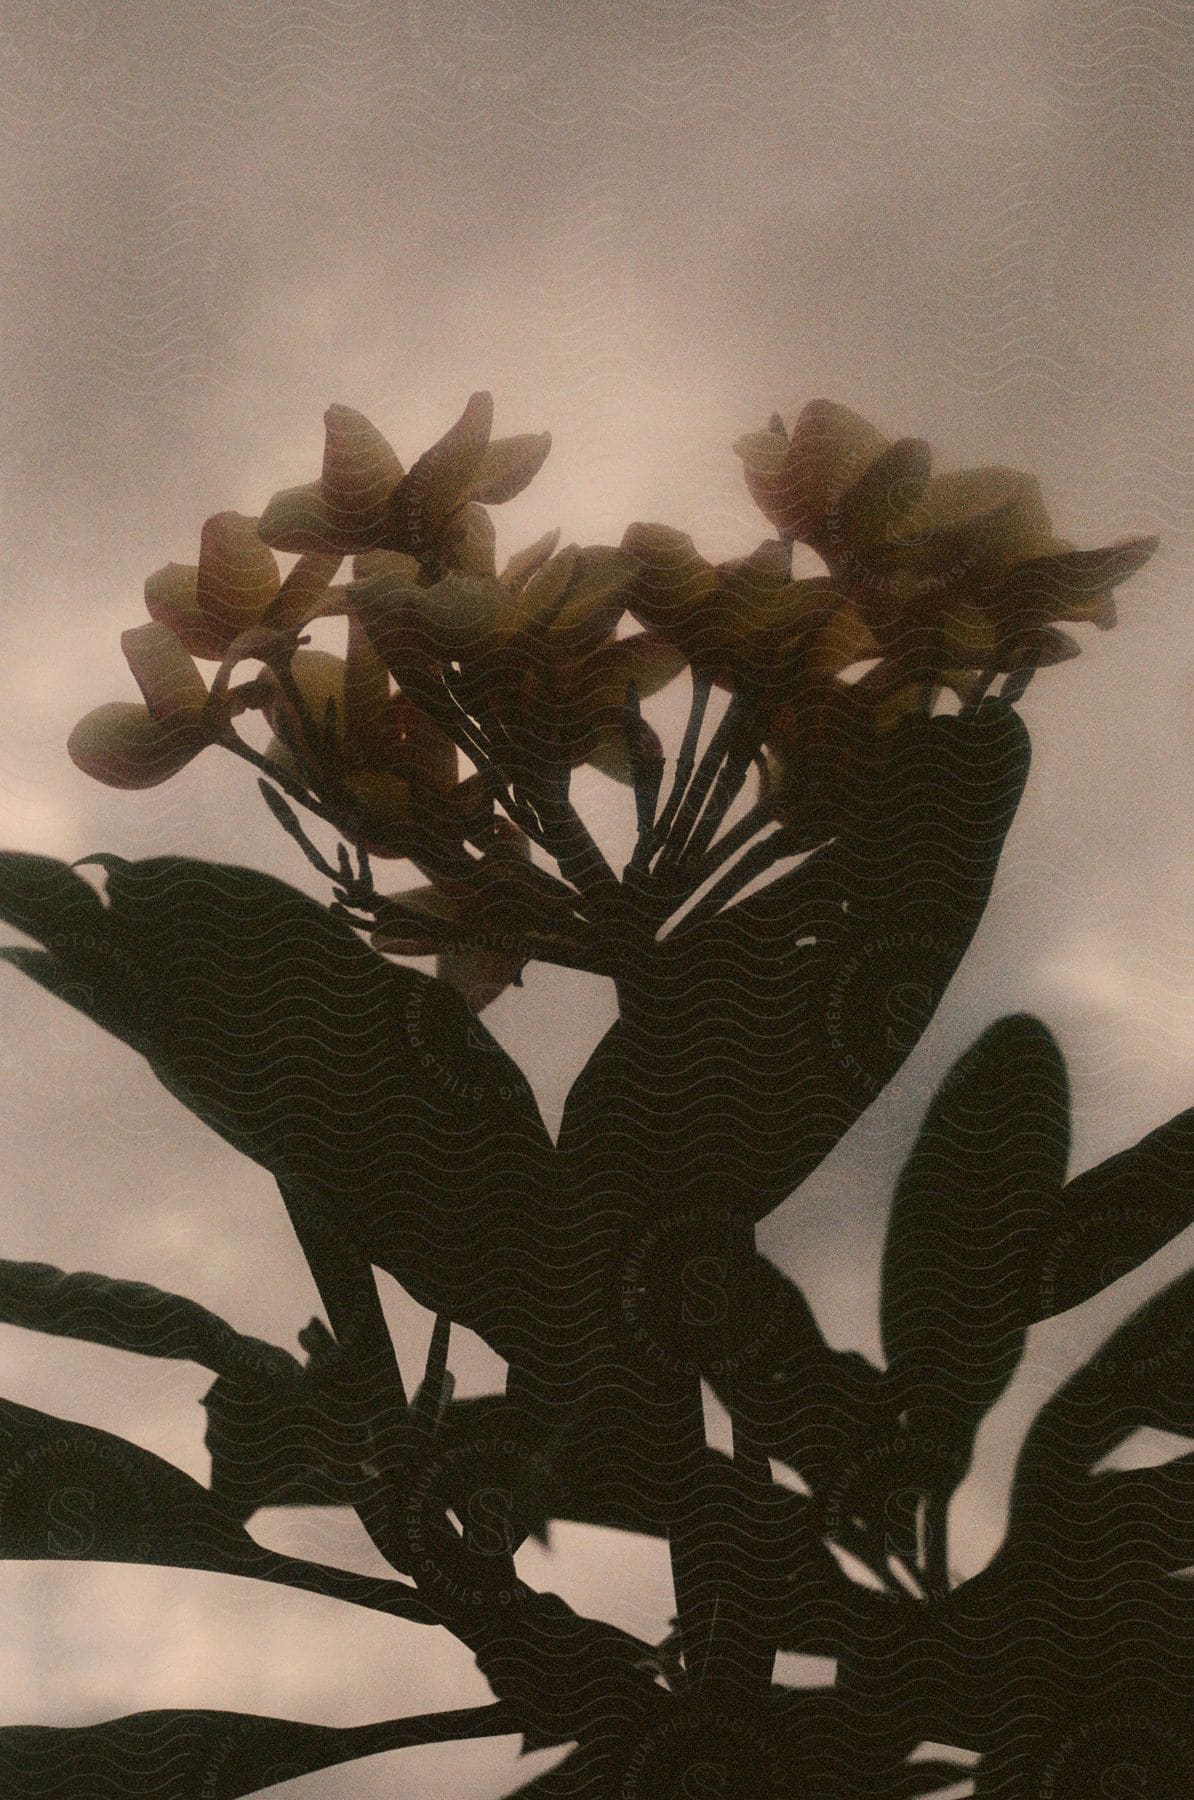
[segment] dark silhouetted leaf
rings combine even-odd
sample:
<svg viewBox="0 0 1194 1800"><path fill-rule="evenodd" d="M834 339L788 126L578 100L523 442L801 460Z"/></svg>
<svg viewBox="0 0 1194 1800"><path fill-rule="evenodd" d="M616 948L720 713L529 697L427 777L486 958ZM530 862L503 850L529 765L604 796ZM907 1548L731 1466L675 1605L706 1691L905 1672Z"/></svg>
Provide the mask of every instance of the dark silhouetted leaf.
<svg viewBox="0 0 1194 1800"><path fill-rule="evenodd" d="M235 1800L331 1766L411 1746L506 1734L515 1729L504 1708L493 1705L353 1727L330 1727L229 1712L169 1710L145 1712L87 1727L9 1727L0 1729L0 1788L13 1800L118 1800Z"/></svg>
<svg viewBox="0 0 1194 1800"><path fill-rule="evenodd" d="M643 945L638 964L621 985L622 1017L596 1050L568 1097L559 1146L576 1164L579 1188L627 1190L647 1212L660 1191L677 1207L712 1203L757 1219L773 1209L810 1173L889 1081L919 1038L978 925L1027 773L1030 747L1022 724L1001 702L986 702L974 717L912 721L894 734L891 747L859 783L850 830L791 874L712 919Z"/></svg>
<svg viewBox="0 0 1194 1800"><path fill-rule="evenodd" d="M1089 1169L1066 1185L1043 1225L1036 1254L1037 1284L1031 1297L1033 1320L1067 1311L1133 1270L1194 1221L1194 1111L1192 1107L1149 1133L1137 1143Z"/></svg>
<svg viewBox="0 0 1194 1800"><path fill-rule="evenodd" d="M1029 1516L1044 1518L1076 1482L1085 1488L1090 1470L1134 1430L1144 1426L1194 1438L1194 1274L1192 1270L1139 1307L1084 1366L1071 1376L1041 1410L1028 1433L1018 1461L1012 1497L1012 1529Z"/></svg>
<svg viewBox="0 0 1194 1800"><path fill-rule="evenodd" d="M433 1617L412 1591L393 1582L375 1581L260 1548L218 1498L168 1461L108 1433L4 1400L0 1402L0 1558L128 1562L209 1570L290 1585L424 1622Z"/></svg>
<svg viewBox="0 0 1194 1800"><path fill-rule="evenodd" d="M422 1303L472 1325L505 1355L527 1334L527 1285L536 1272L536 1237L552 1150L526 1079L447 985L387 962L314 901L276 879L247 869L165 857L134 864L106 856L108 904L95 923L104 949L49 951L71 979L100 986L98 1004L67 989L64 995L143 1051L162 1083L227 1140L274 1172L338 1335L356 1319L378 1317L369 1262L392 1272ZM9 852L0 865L0 915L35 929L29 859ZM55 887L54 922L62 912Z"/></svg>
<svg viewBox="0 0 1194 1800"><path fill-rule="evenodd" d="M884 1247L880 1325L895 1397L916 1428L952 1441L958 1456L955 1478L964 1470L978 1422L1014 1372L1027 1334L1024 1295L1029 1254L1042 1216L1064 1183L1069 1147L1069 1093L1063 1057L1049 1030L1032 1016L1019 1014L995 1022L951 1068L935 1096L897 1184Z"/></svg>
<svg viewBox="0 0 1194 1800"><path fill-rule="evenodd" d="M49 1264L0 1260L0 1322L156 1357L192 1361L218 1374L273 1373L280 1377L299 1371L296 1360L278 1347L240 1333L200 1304L144 1283L87 1272L67 1273Z"/></svg>

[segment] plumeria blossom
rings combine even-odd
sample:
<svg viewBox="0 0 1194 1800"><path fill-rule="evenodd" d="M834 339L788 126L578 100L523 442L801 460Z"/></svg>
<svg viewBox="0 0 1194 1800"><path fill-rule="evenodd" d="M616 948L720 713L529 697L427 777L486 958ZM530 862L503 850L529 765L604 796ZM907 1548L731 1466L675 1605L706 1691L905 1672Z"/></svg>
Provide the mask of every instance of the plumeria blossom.
<svg viewBox="0 0 1194 1800"><path fill-rule="evenodd" d="M550 450L550 432L491 439L493 396L484 391L472 394L459 420L405 472L387 438L356 409L334 404L325 412L325 447L320 478L279 492L268 502L258 526L262 540L276 550L344 556L381 549L413 557L419 565L454 567L480 576L494 574L494 533L486 507L512 499L534 478Z"/></svg>
<svg viewBox="0 0 1194 1800"><path fill-rule="evenodd" d="M781 419L737 441L749 492L786 538L806 543L819 553L862 617L888 662L879 680L896 710L913 704L917 684L948 683L965 696L997 672L1016 673L1077 655L1078 645L1058 625L1090 621L1105 629L1115 623L1113 589L1144 565L1157 546L1155 537L1132 537L1097 550L1081 550L1055 535L1037 480L1012 468L988 467L931 476L928 445L914 439L890 440L849 408L818 399L798 414L789 437Z"/></svg>
<svg viewBox="0 0 1194 1800"><path fill-rule="evenodd" d="M289 661L286 677L267 678L262 708L274 734L265 752L265 762L291 782L316 792L336 811L346 802L353 815L342 821L344 832L359 846L383 858L407 855L410 827L427 826L457 838L478 813L476 783L458 781L458 753L452 741L406 694L390 692L388 674L358 622L350 617L347 656L301 647Z"/></svg>
<svg viewBox="0 0 1194 1800"><path fill-rule="evenodd" d="M315 617L343 610L342 591L329 586L336 558L304 556L283 580L273 553L258 538L255 519L230 510L211 516L202 527L197 565L167 564L146 578L143 597L152 623L122 633L122 648L143 696L143 705L116 700L92 710L75 726L68 740L68 751L79 769L110 786L146 788L167 780L224 731L230 719L254 702L257 691L251 683L238 691L228 687L234 665L256 652L259 661L293 647L295 631ZM195 660L219 660L221 664L210 693Z"/></svg>
<svg viewBox="0 0 1194 1800"><path fill-rule="evenodd" d="M732 688L763 683L780 688L810 677L828 675L877 655L879 648L859 610L831 577L792 581L789 548L774 540L766 541L748 556L714 564L699 554L690 535L660 524L633 524L624 534L623 547L634 555L639 566L627 597L628 609L639 622L679 647L694 667L708 672L719 686Z"/></svg>
<svg viewBox="0 0 1194 1800"><path fill-rule="evenodd" d="M382 553L368 561L349 601L380 656L400 684L411 686L458 665L462 687L509 738L531 754L547 756L557 744L573 767L587 761L624 782L632 779L625 700L632 684L640 699L654 693L679 673L685 658L659 634L643 633L620 639L615 630L625 610L625 592L636 566L633 559L613 547L568 545L552 555L557 533L552 532L512 560L500 578L451 573L428 587L419 586L395 559Z"/></svg>

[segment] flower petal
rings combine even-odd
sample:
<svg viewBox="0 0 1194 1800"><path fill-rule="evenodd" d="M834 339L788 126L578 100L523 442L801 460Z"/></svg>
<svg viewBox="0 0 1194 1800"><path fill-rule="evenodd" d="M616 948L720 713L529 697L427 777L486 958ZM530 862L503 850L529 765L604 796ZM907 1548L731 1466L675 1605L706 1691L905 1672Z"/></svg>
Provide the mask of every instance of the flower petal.
<svg viewBox="0 0 1194 1800"><path fill-rule="evenodd" d="M297 650L291 660L290 673L313 720L321 726L326 715L329 701L335 701L338 721L342 727L345 714L346 662L344 658L323 650L303 647ZM279 711L291 713L291 705L279 690L277 702L269 714L271 725Z"/></svg>
<svg viewBox="0 0 1194 1800"><path fill-rule="evenodd" d="M450 517L468 497L482 461L492 426L492 396L485 390L472 394L461 416L434 445L420 456L394 490L386 509L383 547L412 554L421 560L438 553L443 530Z"/></svg>
<svg viewBox="0 0 1194 1800"><path fill-rule="evenodd" d="M317 480L278 491L269 500L258 521L258 531L263 543L275 550L287 553L342 556L368 547L370 541L367 536L363 542L355 532L345 530L341 520L333 514L323 495L321 482Z"/></svg>
<svg viewBox="0 0 1194 1800"><path fill-rule="evenodd" d="M451 573L429 588L409 590L412 597L410 603L418 612L420 624L433 653L447 660L467 660L483 652L497 637L512 605L510 593L497 579Z"/></svg>
<svg viewBox="0 0 1194 1800"><path fill-rule="evenodd" d="M229 510L210 516L202 526L196 589L198 606L214 629L225 633L225 648L238 633L260 622L280 588L281 578L274 556L258 534L258 520Z"/></svg>
<svg viewBox="0 0 1194 1800"><path fill-rule="evenodd" d="M208 702L208 689L193 660L170 628L158 621L124 631L121 635L122 650L140 689L150 716L161 723L175 722L193 727L197 724Z"/></svg>
<svg viewBox="0 0 1194 1800"><path fill-rule="evenodd" d="M560 527L546 533L523 550L512 554L500 576L502 583L513 593L521 593L529 581L554 553L561 534Z"/></svg>
<svg viewBox="0 0 1194 1800"><path fill-rule="evenodd" d="M768 486L772 510L767 513L785 533L821 551L822 543L832 543L832 533L827 532L829 517L848 488L854 485L889 446L890 440L857 413L840 404L819 398L806 405L796 418L780 470Z"/></svg>
<svg viewBox="0 0 1194 1800"><path fill-rule="evenodd" d="M333 404L324 413L325 441L320 487L329 514L341 535L366 540L379 528L387 501L405 472L388 440L362 413L348 406Z"/></svg>
<svg viewBox="0 0 1194 1800"><path fill-rule="evenodd" d="M356 554L353 559L353 579L357 582L371 579L378 574L386 574L407 585L417 585L419 570L418 560L406 554L383 550L372 550Z"/></svg>
<svg viewBox="0 0 1194 1800"><path fill-rule="evenodd" d="M152 573L144 583L145 604L151 619L170 628L190 655L209 660L219 660L226 648L226 634L207 619L197 603L198 566L172 562Z"/></svg>
<svg viewBox="0 0 1194 1800"><path fill-rule="evenodd" d="M745 482L752 499L767 518L780 529L780 504L782 467L788 447L788 438L780 420L780 431L773 428L742 435L733 443L733 451L743 460Z"/></svg>
<svg viewBox="0 0 1194 1800"><path fill-rule="evenodd" d="M1154 553L1159 540L1154 536L1133 537L1095 550L1068 550L1023 562L1008 577L1004 600L1011 611L1024 615L1032 614L1043 620L1088 621L1106 625L1114 623L1113 589L1138 572Z"/></svg>
<svg viewBox="0 0 1194 1800"><path fill-rule="evenodd" d="M331 580L342 560L337 553L306 553L301 556L282 582L278 592L262 617L261 624L283 630L298 630L316 617L331 616L344 613L345 585L331 586Z"/></svg>
<svg viewBox="0 0 1194 1800"><path fill-rule="evenodd" d="M490 516L483 506L471 502L464 505L452 518L447 529L444 548L445 558L452 567L466 574L488 577L496 576L496 531Z"/></svg>
<svg viewBox="0 0 1194 1800"><path fill-rule="evenodd" d="M128 790L143 789L161 784L185 766L207 745L208 738L191 727L177 722L167 723L152 718L145 706L117 701L96 707L77 723L68 737L67 748L70 758L81 771L108 786Z"/></svg>
<svg viewBox="0 0 1194 1800"><path fill-rule="evenodd" d="M513 498L527 486L542 466L551 447L551 433L547 431L505 437L488 442L471 487L471 496L474 501L487 505L503 503Z"/></svg>
<svg viewBox="0 0 1194 1800"><path fill-rule="evenodd" d="M721 653L728 617L720 572L696 550L690 535L662 525L636 523L626 528L621 547L635 557L638 566L626 589L626 608L640 624L658 631L682 647L693 661L702 661Z"/></svg>
<svg viewBox="0 0 1194 1800"><path fill-rule="evenodd" d="M636 559L614 546L586 546L579 551L573 575L567 586L562 604L552 620L548 631L557 642L571 645L602 641L614 628L626 610L625 599L627 587L639 568Z"/></svg>
<svg viewBox="0 0 1194 1800"><path fill-rule="evenodd" d="M905 438L890 445L841 496L827 521L828 547L832 567L874 543L888 542L898 533L909 511L920 501L928 482L931 463L930 446L923 440Z"/></svg>

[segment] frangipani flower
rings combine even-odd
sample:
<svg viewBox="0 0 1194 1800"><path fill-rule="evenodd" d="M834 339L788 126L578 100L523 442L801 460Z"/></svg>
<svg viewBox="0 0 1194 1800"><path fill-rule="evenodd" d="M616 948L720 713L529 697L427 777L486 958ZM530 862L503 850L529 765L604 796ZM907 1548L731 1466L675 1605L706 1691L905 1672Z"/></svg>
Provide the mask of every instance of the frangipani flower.
<svg viewBox="0 0 1194 1800"><path fill-rule="evenodd" d="M227 510L209 517L202 527L198 565L170 563L146 578L145 603L151 619L169 628L189 655L210 660L222 660L239 634L263 624L294 630L316 617L342 609L342 591L328 587L337 559L325 556L305 556L283 581L275 558L260 538L257 519Z"/></svg>
<svg viewBox="0 0 1194 1800"><path fill-rule="evenodd" d="M197 565L168 564L148 576L143 592L152 623L122 633L122 647L144 697L144 706L118 700L92 710L70 733L67 750L80 769L108 785L131 788L155 786L169 778L218 737L230 719L256 701L254 686L230 690L229 679L236 662L292 650L295 631L315 617L342 610L342 591L329 586L336 558L303 556L283 581L274 556L258 537L255 519L230 510L210 516L202 527ZM222 662L210 692L194 663L195 658Z"/></svg>
<svg viewBox="0 0 1194 1800"><path fill-rule="evenodd" d="M1066 659L1079 649L1057 624L1090 621L1107 628L1116 622L1112 589L1140 568L1157 546L1153 537L1129 538L1099 550L1083 551L1055 535L1036 479L1010 468L989 467L929 477L929 448L918 440L888 440L859 415L827 401L814 401L798 415L789 440L777 419L768 431L739 439L748 487L763 511L789 537L808 543L822 555L891 663L882 678L895 691L928 681L967 687L966 671L1010 672Z"/></svg>
<svg viewBox="0 0 1194 1800"><path fill-rule="evenodd" d="M351 591L351 604L383 662L401 684L412 685L451 664L458 664L486 708L514 740L532 748L554 732L574 765L587 760L624 780L631 779L626 740L625 694L632 681L641 698L655 692L683 667L683 655L654 634L619 639L613 634L624 610L624 593L636 567L632 559L613 547L570 545L551 556L555 532L532 546L502 578L449 574L429 587L421 587L380 555Z"/></svg>
<svg viewBox="0 0 1194 1800"><path fill-rule="evenodd" d="M208 715L208 689L193 660L166 625L151 623L122 632L121 646L144 698L142 703L114 701L95 708L76 724L68 739L68 753L79 770L110 786L131 789L154 787L174 775L210 742L220 722Z"/></svg>
<svg viewBox="0 0 1194 1800"><path fill-rule="evenodd" d="M810 674L829 674L876 655L879 650L858 609L831 578L792 581L789 570L790 552L778 541L766 541L748 556L713 565L696 550L690 535L656 523L630 525L622 541L640 565L627 594L627 607L638 621L680 647L695 668L707 670L719 685L731 688L762 681L779 687Z"/></svg>
<svg viewBox="0 0 1194 1800"><path fill-rule="evenodd" d="M493 397L484 391L472 395L458 421L405 472L389 442L360 412L335 404L325 411L325 449L320 479L275 493L262 514L259 527L262 540L277 550L342 555L381 549L411 555L417 563L446 564L482 575L494 573L492 524L483 508L515 497L539 470L551 445L550 433L524 434L491 441Z"/></svg>
<svg viewBox="0 0 1194 1800"><path fill-rule="evenodd" d="M923 487L928 474L929 450L921 440L901 440L895 444L849 408L824 399L808 403L795 420L790 438L776 415L766 431L748 434L735 441L734 450L743 460L746 485L757 505L784 538L809 544L833 567L854 552L874 541L899 520Z"/></svg>
<svg viewBox="0 0 1194 1800"><path fill-rule="evenodd" d="M357 621L350 618L348 652L343 658L322 650L298 649L289 664L289 683L271 682L261 706L275 734L265 752L266 762L297 784L328 790L329 798L346 789L357 817L344 821L345 834L378 857L404 856L404 828L427 824L447 828L454 816L461 827L475 806L474 787L458 781L458 755L453 741L404 694L391 694L387 673ZM314 742L308 734L308 724L317 728Z"/></svg>

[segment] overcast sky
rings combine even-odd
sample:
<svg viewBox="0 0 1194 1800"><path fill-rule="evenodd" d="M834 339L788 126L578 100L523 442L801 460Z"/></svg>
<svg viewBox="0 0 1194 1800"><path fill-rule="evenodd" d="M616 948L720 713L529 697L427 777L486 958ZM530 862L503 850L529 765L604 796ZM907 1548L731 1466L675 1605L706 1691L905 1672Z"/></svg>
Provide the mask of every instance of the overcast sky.
<svg viewBox="0 0 1194 1800"><path fill-rule="evenodd" d="M616 542L633 518L679 525L711 556L748 551L767 531L741 487L733 437L820 394L848 402L892 433L926 435L946 467L1000 461L1040 473L1061 534L1084 545L1156 530L1162 550L1123 595L1115 633L1082 629L1083 658L1038 678L1021 708L1035 739L1034 770L976 946L901 1079L760 1238L805 1285L833 1342L877 1351L875 1273L891 1179L942 1068L997 1013L1026 1007L1046 1018L1068 1055L1075 1100L1075 1173L1189 1104L1194 1086L1191 823L1194 651L1185 619L1192 544L1191 15L1178 4L1137 9L1105 0L819 0L589 0L582 6L452 0L131 4L116 0L6 0L0 8L0 342L0 842L58 855L183 853L246 862L319 889L265 813L248 770L212 751L165 788L126 796L90 784L65 758L67 730L92 704L135 695L118 634L143 620L143 578L166 561L195 561L202 519L223 507L256 514L276 488L317 474L328 402L361 407L410 462L483 386L494 391L497 433L551 428L554 450L532 490L495 514L502 553L559 523L567 540ZM272 1183L184 1112L131 1052L0 970L0 1098L5 1222L0 1253L135 1276L199 1298L243 1328L289 1344L317 1303ZM345 1724L483 1699L489 1692L465 1651L358 1610L202 1575L15 1563L2 1569L1 1722L79 1722L160 1705L209 1705ZM3 1392L126 1435L202 1475L201 1373L2 1329ZM1190 1259L1192 1233L1108 1297L1035 1334L957 1512L959 1564L978 1567L999 1537L1010 1450L1031 1409L1119 1314ZM570 1079L612 1016L610 992L589 979L536 968L485 1017L526 1068L554 1127ZM659 1553L563 1529L553 1557L523 1556L527 1577L646 1634L661 1632L671 1601ZM515 1740L445 1752L403 1752L276 1790L297 1800L344 1793L495 1796L514 1784ZM259 1536L332 1561L372 1556L331 1513L259 1520ZM577 791L605 842L626 841L625 794L593 775ZM413 1375L428 1322L392 1292L402 1358ZM497 1380L495 1360L466 1345L465 1389Z"/></svg>

